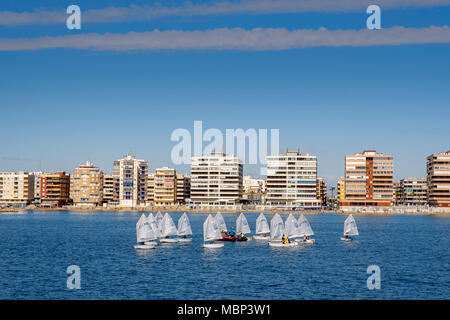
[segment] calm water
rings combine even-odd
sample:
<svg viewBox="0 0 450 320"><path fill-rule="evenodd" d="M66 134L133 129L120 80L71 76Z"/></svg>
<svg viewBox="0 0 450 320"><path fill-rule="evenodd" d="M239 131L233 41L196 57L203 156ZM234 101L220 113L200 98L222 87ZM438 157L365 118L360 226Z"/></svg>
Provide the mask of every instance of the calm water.
<svg viewBox="0 0 450 320"><path fill-rule="evenodd" d="M135 252L135 223L141 213L79 213L75 212L47 213L31 212L27 214L0 215L0 299L450 299L450 217L400 216L379 217L355 216L361 234L356 241L347 244L340 241L345 216L330 214L306 215L316 235L317 244L290 248L272 249L264 242L226 243L223 249L207 250L202 248L202 224L207 214L188 214L195 234L191 244L164 244L147 252ZM367 267L374 264L381 267L381 290L371 290L366 287ZM70 265L78 265L81 269L81 290L68 290L66 268ZM229 228L234 224L237 214L222 214ZM253 231L257 214L247 213L247 218ZM180 213L173 213L172 217L176 223Z"/></svg>

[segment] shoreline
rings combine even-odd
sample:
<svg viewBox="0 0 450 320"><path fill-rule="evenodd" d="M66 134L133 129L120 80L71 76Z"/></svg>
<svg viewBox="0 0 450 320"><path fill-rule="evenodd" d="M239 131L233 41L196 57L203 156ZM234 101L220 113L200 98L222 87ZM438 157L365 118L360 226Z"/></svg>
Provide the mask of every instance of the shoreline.
<svg viewBox="0 0 450 320"><path fill-rule="evenodd" d="M445 212L425 212L421 213L412 211L408 212L369 212L353 211L331 210L253 210L217 209L212 208L206 209L195 209L184 207L176 207L172 208L164 207L133 207L129 208L123 207L100 207L90 208L74 207L50 208L31 206L23 208L6 208L0 209L0 214L5 213L11 213L25 211L50 211L54 212L61 211L100 212L156 212L160 211L161 213L170 212L212 213L232 214L244 212L245 213L259 213L272 214L276 213L284 215L291 214L318 214L325 213L346 215L377 216L408 215L437 216L450 217L450 210Z"/></svg>

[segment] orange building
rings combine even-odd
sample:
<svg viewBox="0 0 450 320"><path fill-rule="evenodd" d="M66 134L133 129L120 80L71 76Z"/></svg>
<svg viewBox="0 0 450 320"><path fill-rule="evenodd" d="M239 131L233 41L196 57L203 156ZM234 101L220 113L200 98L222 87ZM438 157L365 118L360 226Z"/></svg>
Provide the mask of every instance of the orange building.
<svg viewBox="0 0 450 320"><path fill-rule="evenodd" d="M55 173L45 173L41 175L41 199L43 205L56 206L61 206L67 204L70 196L70 175L66 174L66 172L59 172Z"/></svg>
<svg viewBox="0 0 450 320"><path fill-rule="evenodd" d="M432 206L443 207L450 207L450 149L449 151L437 154L430 155L427 159L427 166L428 204Z"/></svg>
<svg viewBox="0 0 450 320"><path fill-rule="evenodd" d="M374 150L365 150L362 154L346 155L345 160L345 199L340 202L340 206L390 206L393 200L393 155L385 155L378 153Z"/></svg>

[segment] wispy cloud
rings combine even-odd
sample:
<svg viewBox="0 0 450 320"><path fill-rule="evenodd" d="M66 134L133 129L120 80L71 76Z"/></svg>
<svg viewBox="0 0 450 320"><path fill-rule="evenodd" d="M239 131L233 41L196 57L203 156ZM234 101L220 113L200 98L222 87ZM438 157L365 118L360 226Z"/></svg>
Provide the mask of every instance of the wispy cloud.
<svg viewBox="0 0 450 320"><path fill-rule="evenodd" d="M240 50L249 51L282 50L327 46L332 47L355 46L405 45L439 43L450 43L450 26L436 27L432 26L424 28L414 28L396 27L378 30L329 30L322 28L315 30L306 29L290 30L283 28L257 28L249 30L238 28L224 28L201 31L187 31L175 30L169 31L129 32L125 34L84 34L63 36L16 39L0 39L0 51L14 51L65 48L110 51L147 51L170 50Z"/></svg>
<svg viewBox="0 0 450 320"><path fill-rule="evenodd" d="M433 7L450 5L450 0L378 0L370 3L366 0L240 0L234 1L219 1L203 4L197 4L187 3L179 7L159 5L153 6L143 6L131 5L127 7L110 7L83 11L83 22L107 23L141 21L146 21L166 17L184 17L250 14L256 15L286 13L329 12L344 12L363 11L370 4L380 5L382 9L407 8ZM8 26L32 24L50 24L63 23L68 15L64 11L58 11L37 10L30 12L0 12L0 25Z"/></svg>

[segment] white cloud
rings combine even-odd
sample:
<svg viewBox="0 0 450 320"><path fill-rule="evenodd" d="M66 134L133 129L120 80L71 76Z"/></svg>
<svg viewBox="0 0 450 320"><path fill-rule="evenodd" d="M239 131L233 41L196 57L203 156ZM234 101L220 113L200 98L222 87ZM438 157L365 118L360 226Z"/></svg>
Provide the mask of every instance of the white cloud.
<svg viewBox="0 0 450 320"><path fill-rule="evenodd" d="M315 30L306 29L294 30L288 30L284 28L257 28L249 30L238 28L229 29L225 28L202 31L183 31L177 30L169 31L129 32L125 34L84 34L64 36L48 36L35 38L13 39L0 39L0 51L13 51L64 48L111 51L147 51L170 50L242 50L247 51L284 50L325 46L330 47L355 46L402 45L440 43L450 43L450 27L446 26L438 27L431 26L426 28L414 28L396 27L378 30L329 30L322 28Z"/></svg>
<svg viewBox="0 0 450 320"><path fill-rule="evenodd" d="M370 3L366 0L249 0L229 1L218 1L205 4L196 4L188 3L180 7L171 7L162 5L152 6L143 6L131 5L127 7L111 7L87 10L82 12L83 21L100 23L117 22L146 21L163 17L179 17L210 16L240 14L252 14L259 15L264 14L287 13L324 12L340 12L359 11L365 13L365 9L370 4L377 4L383 9L445 6L450 5L450 0L380 0ZM0 25L10 26L28 24L48 24L63 23L68 15L64 11L52 11L39 10L31 12L0 12Z"/></svg>

